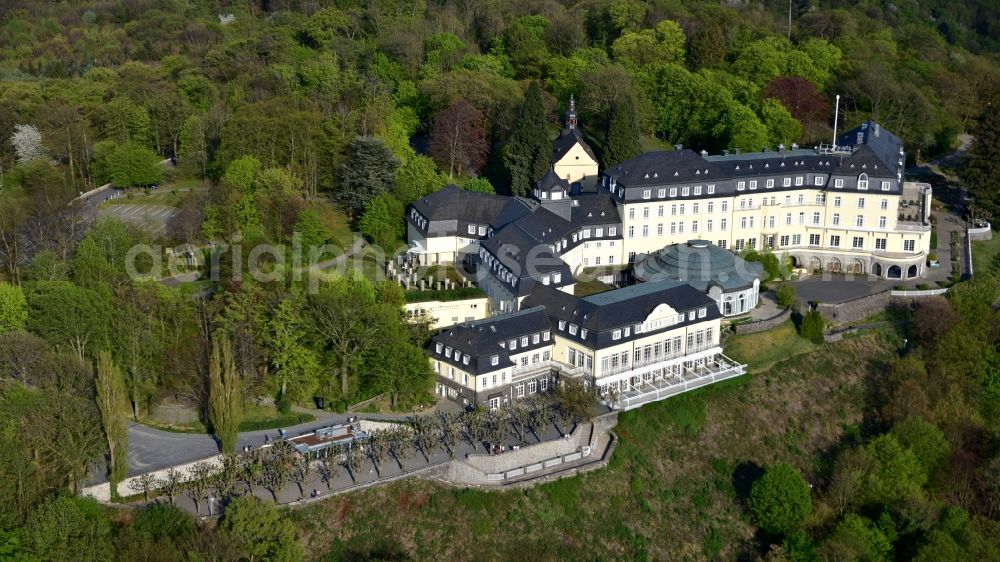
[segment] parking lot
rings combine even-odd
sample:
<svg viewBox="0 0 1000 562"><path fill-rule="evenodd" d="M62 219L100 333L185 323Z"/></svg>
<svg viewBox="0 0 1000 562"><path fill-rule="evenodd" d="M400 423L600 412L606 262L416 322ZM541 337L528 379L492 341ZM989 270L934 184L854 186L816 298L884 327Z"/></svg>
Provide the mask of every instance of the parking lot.
<svg viewBox="0 0 1000 562"><path fill-rule="evenodd" d="M145 227L155 236L165 235L168 221L180 211L176 207L161 205L136 204L113 204L102 207L99 211L100 216L110 216Z"/></svg>

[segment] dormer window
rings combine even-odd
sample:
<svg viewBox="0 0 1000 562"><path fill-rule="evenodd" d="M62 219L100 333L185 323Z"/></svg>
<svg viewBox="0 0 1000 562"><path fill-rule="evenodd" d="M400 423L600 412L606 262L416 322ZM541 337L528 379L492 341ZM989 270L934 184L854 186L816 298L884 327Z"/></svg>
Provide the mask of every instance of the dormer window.
<svg viewBox="0 0 1000 562"><path fill-rule="evenodd" d="M698 185L700 186L694 186L693 191L694 189L693 193L696 197L697 196L701 195L702 190L702 186Z"/></svg>
<svg viewBox="0 0 1000 562"><path fill-rule="evenodd" d="M578 326L575 324L570 324L569 327L569 333L572 335L576 335L578 331Z"/></svg>
<svg viewBox="0 0 1000 562"><path fill-rule="evenodd" d="M469 225L468 228L468 233L472 235L474 235L476 232L476 226L474 225Z"/></svg>
<svg viewBox="0 0 1000 562"><path fill-rule="evenodd" d="M737 183L737 189L738 191L742 191L745 190L745 185L746 185L744 181L740 181L738 182Z"/></svg>
<svg viewBox="0 0 1000 562"><path fill-rule="evenodd" d="M651 190L647 189L642 191L642 198L645 199L650 199L651 195Z"/></svg>
<svg viewBox="0 0 1000 562"><path fill-rule="evenodd" d="M559 330L561 331L565 331L566 327L566 321L562 320L560 320L558 324Z"/></svg>
<svg viewBox="0 0 1000 562"><path fill-rule="evenodd" d="M666 195L666 189L664 188L660 188L659 190L658 188L657 197L660 198L664 198Z"/></svg>
<svg viewBox="0 0 1000 562"><path fill-rule="evenodd" d="M548 193L546 192L541 192L540 197L542 199L548 199Z"/></svg>
<svg viewBox="0 0 1000 562"><path fill-rule="evenodd" d="M715 185L713 184L707 186L707 194L711 195L715 193Z"/></svg>
<svg viewBox="0 0 1000 562"><path fill-rule="evenodd" d="M889 191L890 189L890 182L888 181L882 181L881 184L881 189L884 191Z"/></svg>
<svg viewBox="0 0 1000 562"><path fill-rule="evenodd" d="M509 340L508 345L508 349L512 351L516 350L517 348L517 341L512 339L513 340Z"/></svg>
<svg viewBox="0 0 1000 562"><path fill-rule="evenodd" d="M446 347L445 350L445 356L449 358L451 357L452 353L452 348L450 347Z"/></svg>
<svg viewBox="0 0 1000 562"><path fill-rule="evenodd" d="M441 343L436 343L436 347L435 349L436 353L440 354L442 352L443 346Z"/></svg>
<svg viewBox="0 0 1000 562"><path fill-rule="evenodd" d="M837 188L842 188L844 185L844 180L840 178L834 180L834 187Z"/></svg>
<svg viewBox="0 0 1000 562"><path fill-rule="evenodd" d="M670 188L670 194L669 192L670 197L676 197L677 195L677 188Z"/></svg>
<svg viewBox="0 0 1000 562"><path fill-rule="evenodd" d="M545 331L544 333L543 331L542 337L543 341L550 341L550 336L551 338L550 331Z"/></svg>
<svg viewBox="0 0 1000 562"><path fill-rule="evenodd" d="M549 285L550 283L550 276L546 276L548 275L542 277L542 284L545 285Z"/></svg>
<svg viewBox="0 0 1000 562"><path fill-rule="evenodd" d="M631 328L629 327L625 327L624 330L624 335L625 337L629 337L631 334Z"/></svg>
<svg viewBox="0 0 1000 562"><path fill-rule="evenodd" d="M688 196L690 192L690 188L686 186L684 187L683 187L681 192L682 196Z"/></svg>
<svg viewBox="0 0 1000 562"><path fill-rule="evenodd" d="M469 355L465 355L462 361L464 365L468 365L470 361L470 357Z"/></svg>
<svg viewBox="0 0 1000 562"><path fill-rule="evenodd" d="M689 312L688 313L688 320L691 321L695 320L696 313L695 311L691 311Z"/></svg>
<svg viewBox="0 0 1000 562"><path fill-rule="evenodd" d="M556 273L554 274L553 275L553 282L556 283L560 283L561 281L561 273Z"/></svg>
<svg viewBox="0 0 1000 562"><path fill-rule="evenodd" d="M613 340L617 340L621 339L621 330L614 330L612 334L612 338Z"/></svg>
<svg viewBox="0 0 1000 562"><path fill-rule="evenodd" d="M521 346L523 347L527 347L529 344L529 338L527 337L522 337L521 340Z"/></svg>
<svg viewBox="0 0 1000 562"><path fill-rule="evenodd" d="M495 366L499 365L499 356L497 355L492 355L491 358L491 366Z"/></svg>
<svg viewBox="0 0 1000 562"><path fill-rule="evenodd" d="M868 177L866 173L861 173L858 178L858 190L868 190Z"/></svg>
<svg viewBox="0 0 1000 562"><path fill-rule="evenodd" d="M537 344L540 343L540 334L533 334L532 337L532 342L533 344Z"/></svg>
<svg viewBox="0 0 1000 562"><path fill-rule="evenodd" d="M580 333L580 337L583 339L585 339L587 337L588 331L587 329L581 329Z"/></svg>
<svg viewBox="0 0 1000 562"><path fill-rule="evenodd" d="M702 307L698 311L698 317L701 318L705 318L707 314L707 308Z"/></svg>

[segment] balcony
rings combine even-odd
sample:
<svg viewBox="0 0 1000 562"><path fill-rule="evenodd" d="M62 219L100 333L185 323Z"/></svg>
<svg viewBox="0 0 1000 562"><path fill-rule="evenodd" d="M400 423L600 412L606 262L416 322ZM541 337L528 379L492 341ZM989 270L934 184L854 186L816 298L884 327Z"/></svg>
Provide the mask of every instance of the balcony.
<svg viewBox="0 0 1000 562"><path fill-rule="evenodd" d="M638 386L619 393L604 400L605 404L621 410L631 410L651 402L657 401L724 380L746 374L746 365L736 362L720 353L703 366L689 368L682 365L682 372L678 375L669 375L663 378L646 381L641 378Z"/></svg>

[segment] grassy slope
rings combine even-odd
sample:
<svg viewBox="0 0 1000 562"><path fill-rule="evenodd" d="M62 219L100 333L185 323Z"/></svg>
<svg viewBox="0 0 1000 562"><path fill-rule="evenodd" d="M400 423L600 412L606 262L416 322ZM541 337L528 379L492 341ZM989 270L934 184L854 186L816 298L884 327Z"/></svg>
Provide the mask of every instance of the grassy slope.
<svg viewBox="0 0 1000 562"><path fill-rule="evenodd" d="M340 552L405 554L414 559L495 560L590 560L663 559L676 560L733 559L748 546L754 529L739 504L733 484L734 467L747 461L763 465L786 459L814 478L822 464L822 456L841 438L845 428L859 425L863 414L865 378L877 375L890 348L886 334L870 333L803 352L802 346L786 337L792 333L783 330L741 338L732 352L753 365L775 364L773 368L621 415L617 432L621 441L608 469L522 491L492 492L457 490L429 482L410 481L330 500L292 513L308 543L307 551L317 558Z"/></svg>

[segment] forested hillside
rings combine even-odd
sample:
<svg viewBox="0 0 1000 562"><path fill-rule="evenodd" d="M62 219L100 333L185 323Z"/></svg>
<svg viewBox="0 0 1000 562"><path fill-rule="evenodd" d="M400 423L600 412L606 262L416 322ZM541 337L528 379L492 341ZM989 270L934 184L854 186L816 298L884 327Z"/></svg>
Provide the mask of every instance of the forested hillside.
<svg viewBox="0 0 1000 562"><path fill-rule="evenodd" d="M406 411L429 400L433 377L422 352L428 331L404 321L402 288L379 278L376 245L390 255L400 246L405 205L452 182L468 190L521 194L547 169L550 146L571 96L576 100L581 129L605 167L645 150L682 145L711 152L831 142L834 96L840 94L840 131L872 117L903 138L910 159L925 160L948 152L993 109L1000 90L1000 10L992 0L730 2L663 0L506 1L502 0L248 0L5 0L0 9L0 558L102 560L248 559L274 558L232 519L215 532L166 509L108 515L95 505L62 497L95 469L117 481L124 473L124 425L129 419L156 424L153 413L163 402L193 412L194 420L175 430L214 432L228 448L241 424L287 426L293 407L322 398L334 409L381 395L384 407ZM879 456L887 446L911 481L876 498L855 493L812 519L764 539L809 553L829 542L876 541L882 559L909 557L931 541L989 560L983 536L996 535L996 489L983 486L995 466L995 375L970 379L933 359L942 344L920 337L922 363L902 363L889 391L911 393L878 404L908 400L905 412L940 424L958 460L922 465L896 443L864 444L905 415L889 414L848 441L822 444ZM231 250L206 268L218 281L178 282L167 273L150 274L158 259L188 254L209 258L235 243L319 251L356 253L358 267L347 276L308 274L270 254L261 260L266 280L239 278ZM693 558L749 552L753 528L730 502L709 548L683 552ZM679 554L621 517L603 559ZM678 488L656 484L657 498L637 503L610 493L597 499L612 513L640 512L666 526L686 514L666 510ZM995 341L994 318L981 324L954 326L974 331L981 348L949 350L969 368L993 373ZM612 473L639 488L621 494L643 496L642 479L666 477L634 450L642 441L628 442ZM833 452L814 446L796 466L825 487L834 476ZM245 526L265 525L283 546L306 537L266 512ZM106 183L126 191L101 209L71 200ZM578 523L512 509L504 514L512 525ZM316 534L314 558L343 551L325 527ZM441 549L407 544L384 557L432 558ZM161 248L140 260L138 276L125 267L136 244ZM545 555L580 558L581 550L551 544ZM940 373L958 390L938 394L930 390ZM587 497L574 494L561 509L576 515ZM379 517L364 511L350 522L364 526ZM982 301L960 313L993 314ZM580 519L600 533L607 520ZM167 217L156 223L131 220L151 214ZM599 488L606 471L585 480Z"/></svg>

